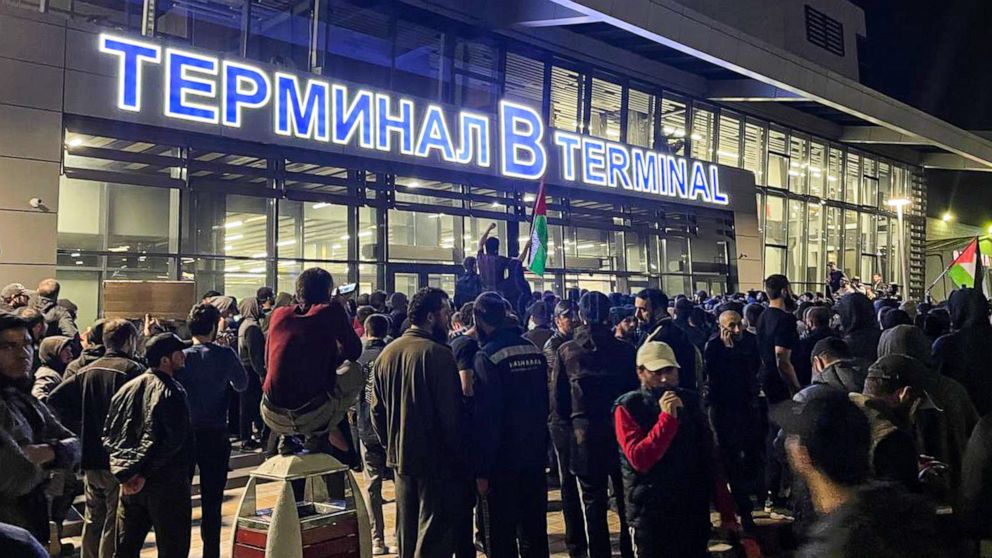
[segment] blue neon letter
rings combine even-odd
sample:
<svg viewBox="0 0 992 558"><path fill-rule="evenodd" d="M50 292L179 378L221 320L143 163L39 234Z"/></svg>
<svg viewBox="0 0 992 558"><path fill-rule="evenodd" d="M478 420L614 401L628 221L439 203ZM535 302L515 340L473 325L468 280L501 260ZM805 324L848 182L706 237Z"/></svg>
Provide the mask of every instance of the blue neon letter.
<svg viewBox="0 0 992 558"><path fill-rule="evenodd" d="M395 132L400 134L400 151L404 154L413 154L413 102L402 98L399 102L400 108L400 116L395 116L390 113L391 98L384 94L376 94L377 103L376 118L377 125L376 146L378 150L387 151L391 150L391 133Z"/></svg>
<svg viewBox="0 0 992 558"><path fill-rule="evenodd" d="M276 73L276 133L282 135L292 135L303 138L313 138L323 141L329 141L328 126L328 83L308 79L305 93L301 94L296 76L280 73ZM301 95L305 100L301 101Z"/></svg>
<svg viewBox="0 0 992 558"><path fill-rule="evenodd" d="M490 119L483 115L462 111L459 116L460 124L460 137L461 145L456 157L457 162L463 164L471 163L473 156L473 150L477 150L476 165L488 168L490 164L489 140L490 130ZM478 136L478 142L472 137L476 135Z"/></svg>
<svg viewBox="0 0 992 558"><path fill-rule="evenodd" d="M224 89L223 106L223 123L228 126L241 127L241 107L259 108L267 104L270 98L270 83L267 75L260 70L247 65L225 61L223 65L224 69L223 85Z"/></svg>
<svg viewBox="0 0 992 558"><path fill-rule="evenodd" d="M214 79L188 75L191 71L216 77L218 71L218 62L216 58L202 56L173 49L166 49L166 60L165 115L171 117L200 122L215 123L219 121L219 112L216 106L209 104L195 103L186 99L189 95L215 100L217 87Z"/></svg>
<svg viewBox="0 0 992 558"><path fill-rule="evenodd" d="M573 181L576 179L575 153L579 148L581 141L580 136L566 132L560 131L554 132L554 143L560 147L560 155L562 179Z"/></svg>
<svg viewBox="0 0 992 558"><path fill-rule="evenodd" d="M121 38L100 34L99 50L104 53L112 54L118 57L118 96L117 105L120 109L136 112L140 111L141 95L141 78L142 62L146 61L160 64L160 48L156 45L137 42Z"/></svg>
<svg viewBox="0 0 992 558"><path fill-rule="evenodd" d="M690 197L694 200L698 198L701 193L703 201L710 202L712 201L710 194L705 171L702 162L693 162Z"/></svg>
<svg viewBox="0 0 992 558"><path fill-rule="evenodd" d="M432 149L440 150L443 160L448 161L455 161L455 152L450 133L441 108L432 104L426 110L421 128L418 136L415 154L419 157L427 157Z"/></svg>
<svg viewBox="0 0 992 558"><path fill-rule="evenodd" d="M607 184L607 179L605 174L606 162L604 155L605 151L605 143L601 140L583 137L583 148L582 154L583 162L583 181L590 184L603 186Z"/></svg>
<svg viewBox="0 0 992 558"><path fill-rule="evenodd" d="M688 199L688 190L686 180L686 161L684 158L670 157L668 160L668 191L665 193L670 196L676 196L684 199Z"/></svg>
<svg viewBox="0 0 992 558"><path fill-rule="evenodd" d="M712 190L712 198L715 204L728 205L729 203L729 199L727 195L720 190L718 175L718 166L714 165L710 165L710 183Z"/></svg>
<svg viewBox="0 0 992 558"><path fill-rule="evenodd" d="M342 145L349 143L356 132L359 136L359 145L364 148L373 148L373 139L372 115L373 109L373 94L367 91L360 90L354 97L350 105L348 103L348 88L342 85L333 85L333 118L332 122L333 142Z"/></svg>
<svg viewBox="0 0 992 558"><path fill-rule="evenodd" d="M527 179L536 179L542 176L546 170L547 154L542 143L544 128L539 114L528 107L505 101L500 101L500 119L501 171L504 176Z"/></svg>
<svg viewBox="0 0 992 558"><path fill-rule="evenodd" d="M631 190L631 184L630 179L627 173L629 168L629 155L627 151L623 146L616 144L609 144L607 148L608 176L608 185L614 189L620 184L624 189Z"/></svg>
<svg viewBox="0 0 992 558"><path fill-rule="evenodd" d="M656 193L658 192L658 184L656 178L657 154L653 152L646 152L640 149L633 148L632 153L633 181L632 187L634 191Z"/></svg>

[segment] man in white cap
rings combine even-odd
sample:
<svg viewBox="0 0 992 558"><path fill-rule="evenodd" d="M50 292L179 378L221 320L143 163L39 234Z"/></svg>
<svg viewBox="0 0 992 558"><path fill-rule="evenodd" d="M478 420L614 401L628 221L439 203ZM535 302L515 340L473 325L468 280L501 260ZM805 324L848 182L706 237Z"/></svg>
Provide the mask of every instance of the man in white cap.
<svg viewBox="0 0 992 558"><path fill-rule="evenodd" d="M627 519L633 531L633 542L636 556L696 558L707 557L710 531L709 506L713 500L721 516L721 527L738 529L732 501L716 465L711 432L695 392L679 388L679 365L669 344L648 338L637 352L636 362L641 388L626 394L619 399L614 410L616 435L622 450L622 470Z"/></svg>

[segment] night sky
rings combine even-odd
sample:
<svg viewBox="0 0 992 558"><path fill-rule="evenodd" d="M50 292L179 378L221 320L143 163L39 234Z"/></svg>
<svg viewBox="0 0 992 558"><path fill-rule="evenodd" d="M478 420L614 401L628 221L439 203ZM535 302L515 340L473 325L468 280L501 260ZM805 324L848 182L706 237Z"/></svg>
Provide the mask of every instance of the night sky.
<svg viewBox="0 0 992 558"><path fill-rule="evenodd" d="M992 130L992 0L851 0L865 11L868 37L866 46L861 52L861 81L868 86L968 130ZM927 175L929 193L928 214L938 216L949 208L962 223L982 225L992 222L992 173L929 171Z"/></svg>

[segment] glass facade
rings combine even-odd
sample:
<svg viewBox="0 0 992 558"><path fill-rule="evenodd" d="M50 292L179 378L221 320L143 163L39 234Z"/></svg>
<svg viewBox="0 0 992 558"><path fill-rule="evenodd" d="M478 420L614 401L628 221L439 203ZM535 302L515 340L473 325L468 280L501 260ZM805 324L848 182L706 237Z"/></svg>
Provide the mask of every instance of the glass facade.
<svg viewBox="0 0 992 558"><path fill-rule="evenodd" d="M894 216L885 202L895 197L913 197L911 215L922 216L922 170L770 122L596 67L396 5L337 0L275 4L206 0L172 5L157 14L154 33L175 42L340 78L487 112L503 97L539 107L548 125L744 169L755 175L759 224L764 243L765 273L782 272L804 288L822 291L827 261L835 261L851 275L869 276L874 270L893 281ZM308 264L329 267L340 281L357 281L367 288L411 289L428 284L446 285L488 224L495 222L505 253L517 253L534 196L494 180L470 183L429 168L401 177L373 164L337 161L327 154L256 152L260 148L215 141L208 150L179 139L172 142L120 137L66 122L66 134L80 139L80 149L67 147L61 193L71 206L87 210L59 213L59 276L81 282L117 277L195 279L199 292L210 288L245 293L262 283L290 291L292 274ZM533 283L537 288L593 287L626 290L651 284L679 293L703 284L716 291L734 284L733 220L728 214L673 206L636 207L620 196L580 198L549 195L550 275ZM135 29L140 25L141 3L124 2L118 12L102 14L113 26ZM81 15L97 4L79 1L65 5ZM157 208L152 217L134 220L137 208Z"/></svg>

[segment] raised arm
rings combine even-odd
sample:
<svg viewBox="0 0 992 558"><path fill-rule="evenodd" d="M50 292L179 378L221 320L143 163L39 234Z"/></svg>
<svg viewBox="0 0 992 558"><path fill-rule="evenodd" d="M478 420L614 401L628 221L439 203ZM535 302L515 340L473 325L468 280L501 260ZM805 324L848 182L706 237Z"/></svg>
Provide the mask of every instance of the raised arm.
<svg viewBox="0 0 992 558"><path fill-rule="evenodd" d="M477 249L481 253L484 249L485 243L489 236L492 230L496 227L496 223L491 223L487 229L483 233L480 237L478 242Z"/></svg>

